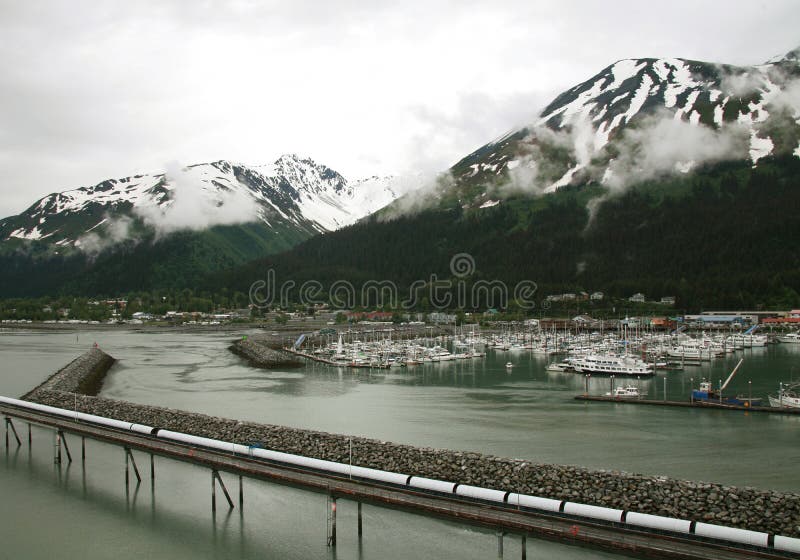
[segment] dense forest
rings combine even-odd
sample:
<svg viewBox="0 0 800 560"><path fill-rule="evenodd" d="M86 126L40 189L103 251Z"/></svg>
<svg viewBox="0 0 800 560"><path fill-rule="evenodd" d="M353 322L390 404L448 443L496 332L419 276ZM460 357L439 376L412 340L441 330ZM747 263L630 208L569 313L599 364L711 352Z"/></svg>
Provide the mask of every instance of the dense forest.
<svg viewBox="0 0 800 560"><path fill-rule="evenodd" d="M210 300L225 299L223 294L247 294L252 282L265 279L268 270L273 270L277 283L296 282L289 298L298 300L297 286L314 279L322 291L314 297L323 300L336 281L347 281L359 288L368 280L390 280L400 288L400 295L411 293L408 287L424 285L414 304L419 310L436 307L427 295L433 281L453 280L453 302L458 302L456 291L480 281L500 280L511 286L522 281L535 282L539 306L547 294L597 290L621 299L640 291L650 299L675 295L678 309L689 311L726 308L747 309L783 309L800 306L800 256L796 247L800 226L800 159L795 157L763 158L755 168L746 162L719 164L690 175L674 176L643 184L611 197L600 185L570 186L546 196L506 198L491 208L465 210L458 200L446 199L434 208L388 220L378 215L333 233L312 238L285 252L243 263L266 252L264 239L242 227L232 230L212 229L202 235L180 233L162 240L126 245L90 260L77 256L47 259L0 256L0 292L5 297L67 296L118 297L135 292L180 291ZM468 253L476 264L469 274L455 277L449 268L452 256ZM483 298L469 301L466 307L481 308L496 302ZM373 293L370 300L356 302L368 306L388 304Z"/></svg>
<svg viewBox="0 0 800 560"><path fill-rule="evenodd" d="M118 244L98 254L88 254L75 250L54 256L50 249L35 243L23 250L0 252L0 294L5 298L68 295L102 296L115 297L131 291L172 290L193 289L201 278L211 273L233 267L270 253L288 249L306 236L286 230L275 235L261 224L242 224L231 226L216 226L204 231L179 231L161 239L151 232Z"/></svg>
<svg viewBox="0 0 800 560"><path fill-rule="evenodd" d="M552 195L535 198L513 197L494 207L466 212L457 204L383 222L376 217L339 231L304 242L292 250L205 279L205 287L223 286L242 292L272 268L278 282L317 280L324 288L341 279L359 285L368 280L391 280L405 288L420 280L451 278L450 258L462 252L472 256L477 269L464 282L498 279L510 284L529 279L537 284L539 297L564 291L599 290L621 298L641 291L649 297L676 296L681 310L783 308L800 306L800 255L795 246L800 229L800 159L793 157L762 159L756 168L745 162L720 164L695 174L646 183L610 198L600 186L565 187ZM591 222L588 208L600 201L603 197Z"/></svg>

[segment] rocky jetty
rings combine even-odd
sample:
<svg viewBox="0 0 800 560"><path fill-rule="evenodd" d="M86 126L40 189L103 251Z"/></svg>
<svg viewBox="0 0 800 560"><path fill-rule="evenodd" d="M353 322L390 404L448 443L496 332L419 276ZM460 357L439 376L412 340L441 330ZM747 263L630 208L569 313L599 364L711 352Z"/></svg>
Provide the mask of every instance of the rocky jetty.
<svg viewBox="0 0 800 560"><path fill-rule="evenodd" d="M95 395L99 393L107 372L116 361L115 359L98 348L94 347L71 362L33 390L21 398L36 401L36 394L41 391L53 391L69 393L78 393L86 395Z"/></svg>
<svg viewBox="0 0 800 560"><path fill-rule="evenodd" d="M761 490L603 470L592 470L582 467L546 464L469 452L417 447L370 439L274 425L259 424L90 396L76 396L62 388L80 386L76 371L94 372L102 357L94 351L83 361L76 360L58 373L63 379L50 380L29 394L30 399L41 403L127 421L248 445L255 445L284 452L347 463L351 447L353 464L384 470L582 503L800 537L800 494Z"/></svg>
<svg viewBox="0 0 800 560"><path fill-rule="evenodd" d="M266 369L289 368L295 368L303 366L303 362L280 350L274 349L269 347L264 344L246 339L242 339L237 341L229 347L230 351L242 357L252 366Z"/></svg>

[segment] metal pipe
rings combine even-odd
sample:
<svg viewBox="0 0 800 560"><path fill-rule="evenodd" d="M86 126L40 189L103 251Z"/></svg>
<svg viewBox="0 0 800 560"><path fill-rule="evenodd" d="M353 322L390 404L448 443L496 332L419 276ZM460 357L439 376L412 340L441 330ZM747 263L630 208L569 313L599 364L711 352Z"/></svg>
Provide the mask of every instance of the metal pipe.
<svg viewBox="0 0 800 560"><path fill-rule="evenodd" d="M56 449L55 458L55 463L60 465L62 461L61 452L61 443L60 436L57 430L54 435L55 439L55 445Z"/></svg>
<svg viewBox="0 0 800 560"><path fill-rule="evenodd" d="M6 418L8 428L9 426L17 442L19 448L22 444L11 418Z"/></svg>
<svg viewBox="0 0 800 560"><path fill-rule="evenodd" d="M212 470L211 482L212 486L212 513L216 512L216 480L214 475L215 471Z"/></svg>
<svg viewBox="0 0 800 560"><path fill-rule="evenodd" d="M230 509L234 509L234 504L220 475L218 471L214 469L212 472L212 477L218 481L220 486L227 501Z"/></svg>
<svg viewBox="0 0 800 560"><path fill-rule="evenodd" d="M328 499L330 506L328 513L328 523L330 532L328 536L327 543L328 546L335 547L337 539L336 520L336 510L337 508L336 497L329 493Z"/></svg>
<svg viewBox="0 0 800 560"><path fill-rule="evenodd" d="M69 464L70 462L71 464L72 460L71 453L68 446L67 441L64 435L63 431L59 430L59 436L63 442L64 447L67 454Z"/></svg>

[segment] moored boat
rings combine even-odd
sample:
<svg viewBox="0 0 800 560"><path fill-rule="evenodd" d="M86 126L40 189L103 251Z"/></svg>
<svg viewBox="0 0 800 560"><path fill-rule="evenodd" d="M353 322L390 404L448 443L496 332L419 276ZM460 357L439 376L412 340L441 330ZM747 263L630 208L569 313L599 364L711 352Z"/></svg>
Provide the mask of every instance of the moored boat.
<svg viewBox="0 0 800 560"><path fill-rule="evenodd" d="M640 392L638 387L634 386L627 386L623 387L617 387L611 392L606 394L606 396L610 396L617 399L625 399L640 398Z"/></svg>
<svg viewBox="0 0 800 560"><path fill-rule="evenodd" d="M653 365L633 356L619 356L608 354L592 354L585 356L573 359L572 362L574 370L579 373L598 375L633 376L650 376L654 375Z"/></svg>
<svg viewBox="0 0 800 560"><path fill-rule="evenodd" d="M721 404L748 407L761 406L763 399L742 396L726 397L721 394L733 378L744 360L741 359L726 380L720 387L718 391L714 390L710 381L704 380L700 383L699 389L692 389L692 400L696 402L701 402L709 404Z"/></svg>
<svg viewBox="0 0 800 560"><path fill-rule="evenodd" d="M768 395L768 399L771 407L778 408L800 408L800 383L794 383L785 385L781 382L777 396Z"/></svg>
<svg viewBox="0 0 800 560"><path fill-rule="evenodd" d="M800 344L800 333L796 332L791 332L793 333L788 333L784 335L777 336L777 340L782 343L796 344Z"/></svg>

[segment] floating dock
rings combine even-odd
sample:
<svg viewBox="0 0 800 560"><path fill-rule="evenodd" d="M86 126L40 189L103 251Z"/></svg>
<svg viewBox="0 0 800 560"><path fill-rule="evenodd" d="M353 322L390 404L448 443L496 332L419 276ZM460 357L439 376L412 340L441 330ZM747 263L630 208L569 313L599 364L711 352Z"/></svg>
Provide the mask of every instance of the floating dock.
<svg viewBox="0 0 800 560"><path fill-rule="evenodd" d="M752 407L707 401L681 401L659 400L628 398L619 398L611 396L595 396L583 394L575 396L575 400L598 402L611 402L616 403L660 406L683 407L716 410L727 410L751 412L759 412L779 414L800 415L800 409L757 406Z"/></svg>

